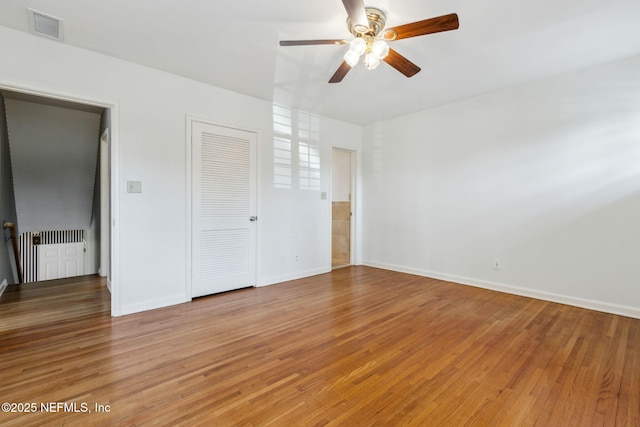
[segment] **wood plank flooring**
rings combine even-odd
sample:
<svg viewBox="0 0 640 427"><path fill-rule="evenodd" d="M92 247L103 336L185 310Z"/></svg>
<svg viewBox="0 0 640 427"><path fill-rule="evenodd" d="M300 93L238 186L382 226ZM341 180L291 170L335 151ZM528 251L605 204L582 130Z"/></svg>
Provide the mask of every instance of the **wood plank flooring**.
<svg viewBox="0 0 640 427"><path fill-rule="evenodd" d="M109 317L109 292L97 277L51 282L18 291L12 286L0 300L0 400L20 405L35 403L36 413L0 412L1 426L88 425L338 426L401 425L456 426L638 426L640 422L640 320L586 310L414 276L365 267L347 267L322 275L262 288L247 289L199 299L187 304L116 318Z"/></svg>

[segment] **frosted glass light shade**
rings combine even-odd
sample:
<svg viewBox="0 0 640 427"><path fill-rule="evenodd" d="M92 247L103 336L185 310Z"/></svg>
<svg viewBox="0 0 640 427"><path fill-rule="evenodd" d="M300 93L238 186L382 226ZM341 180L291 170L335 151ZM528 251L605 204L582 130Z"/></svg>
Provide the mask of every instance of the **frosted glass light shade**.
<svg viewBox="0 0 640 427"><path fill-rule="evenodd" d="M366 47L366 42L363 38L359 37L354 38L350 43L350 50L359 56L365 53Z"/></svg>
<svg viewBox="0 0 640 427"><path fill-rule="evenodd" d="M359 55L352 50L348 50L344 56L344 60L352 67L354 67L359 61L360 55Z"/></svg>
<svg viewBox="0 0 640 427"><path fill-rule="evenodd" d="M387 43L381 40L378 40L373 43L372 49L372 53L380 59L382 60L383 59L388 55L389 51L389 47Z"/></svg>
<svg viewBox="0 0 640 427"><path fill-rule="evenodd" d="M380 59L374 54L368 52L365 56L364 62L365 66L368 70L372 70L378 67L380 63Z"/></svg>

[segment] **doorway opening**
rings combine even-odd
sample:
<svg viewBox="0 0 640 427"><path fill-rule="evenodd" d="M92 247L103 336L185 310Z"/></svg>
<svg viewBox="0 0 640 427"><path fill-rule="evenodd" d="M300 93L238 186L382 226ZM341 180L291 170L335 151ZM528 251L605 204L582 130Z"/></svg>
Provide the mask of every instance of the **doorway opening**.
<svg viewBox="0 0 640 427"><path fill-rule="evenodd" d="M337 148L332 148L331 184L332 189L331 218L332 224L331 228L332 244L331 258L332 264L332 269L342 268L353 264L353 209L352 205L354 189L353 171L355 159L354 152L349 150Z"/></svg>
<svg viewBox="0 0 640 427"><path fill-rule="evenodd" d="M60 198L64 198L66 206L80 206L73 203L76 199L66 201L70 194L82 194L82 208L78 211L78 217L87 218L85 226L78 228L68 225L76 221L74 214L64 216L64 211L59 211L47 217L66 219L60 222L35 220L31 216L22 229L14 192L22 191L43 200L56 194L50 181L43 181L39 176L50 176L40 171L31 175L30 184L16 187L15 169L13 180L5 173L0 177L9 179L1 185L13 199L13 209L2 213L15 217L20 235L21 268L30 276L25 282L34 282L75 276L94 275L104 277L103 281L111 292L111 300L114 300L113 283L111 269L112 238L111 233L111 189L112 165L111 161L112 105L105 103L87 101L57 94L38 92L25 88L0 85L4 103L8 97L13 104L14 112L20 105L21 117L33 113L40 121L42 117L41 109L47 113L47 123L42 125L43 141L57 154L47 157L47 173L60 177ZM75 136L65 138L65 129L72 129L69 118L75 114L96 116L85 127L90 129L94 126L96 136L86 139L88 145L69 145L68 140L84 138ZM84 179L69 180L69 165L63 162L56 168L54 159L74 157L73 168L84 171L76 176L88 176ZM24 122L22 118L13 122L13 130ZM118 315L112 302L111 307L112 315ZM59 169L65 169L66 173L55 175ZM46 216L46 205L44 200L42 210ZM15 166L3 163L10 170ZM8 135L3 143L10 144ZM57 140L66 142L60 147ZM14 273L7 271L9 278ZM78 152L86 152L82 157ZM43 224L40 228L33 224ZM69 258L73 252L73 260Z"/></svg>

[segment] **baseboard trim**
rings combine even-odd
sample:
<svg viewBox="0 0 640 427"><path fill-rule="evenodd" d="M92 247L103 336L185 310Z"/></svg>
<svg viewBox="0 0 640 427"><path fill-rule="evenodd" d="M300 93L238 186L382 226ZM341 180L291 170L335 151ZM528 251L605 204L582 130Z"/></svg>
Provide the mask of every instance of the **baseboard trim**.
<svg viewBox="0 0 640 427"><path fill-rule="evenodd" d="M175 297L160 299L146 302L142 303L123 306L118 315L125 315L162 308L174 305L185 303L191 301L191 299L185 300L185 296L175 296Z"/></svg>
<svg viewBox="0 0 640 427"><path fill-rule="evenodd" d="M8 283L6 279L3 279L1 283L0 284L0 297L1 297L3 293L6 289L8 287Z"/></svg>
<svg viewBox="0 0 640 427"><path fill-rule="evenodd" d="M275 276L268 278L263 279L255 286L262 287L280 283L304 278L327 273L331 271L331 267L325 267L321 268L292 273L287 275Z"/></svg>
<svg viewBox="0 0 640 427"><path fill-rule="evenodd" d="M640 319L640 308L596 301L573 296L558 294L526 288L495 282L482 280L425 270L412 268L398 265L374 262L375 261L366 261L362 264L373 267L447 281L459 284L507 293L562 304L633 318Z"/></svg>

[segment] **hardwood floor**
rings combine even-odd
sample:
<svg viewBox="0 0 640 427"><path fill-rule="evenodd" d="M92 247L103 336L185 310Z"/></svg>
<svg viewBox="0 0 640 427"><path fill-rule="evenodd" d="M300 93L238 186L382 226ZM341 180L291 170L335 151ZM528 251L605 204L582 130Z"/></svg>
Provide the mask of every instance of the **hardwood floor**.
<svg viewBox="0 0 640 427"><path fill-rule="evenodd" d="M332 270L335 269L347 267L351 265L348 261L336 259L332 259Z"/></svg>
<svg viewBox="0 0 640 427"><path fill-rule="evenodd" d="M94 278L48 285L41 290L10 288L0 300L0 374L0 395L5 402L36 404L36 413L0 413L2 426L79 425L193 425L314 426L318 425L549 426L637 426L640 422L640 320L586 310L414 276L365 267L347 267L322 275L268 287L247 289L199 299L187 304L111 319L104 283ZM58 411L45 413L42 404ZM99 404L108 413L95 411Z"/></svg>
<svg viewBox="0 0 640 427"><path fill-rule="evenodd" d="M0 300L0 333L13 332L24 330L50 323L66 323L80 321L85 317L92 319L103 316L110 316L110 293L106 286L106 279L98 276L83 276L69 279L52 280L45 282L24 284L20 286L9 286Z"/></svg>

